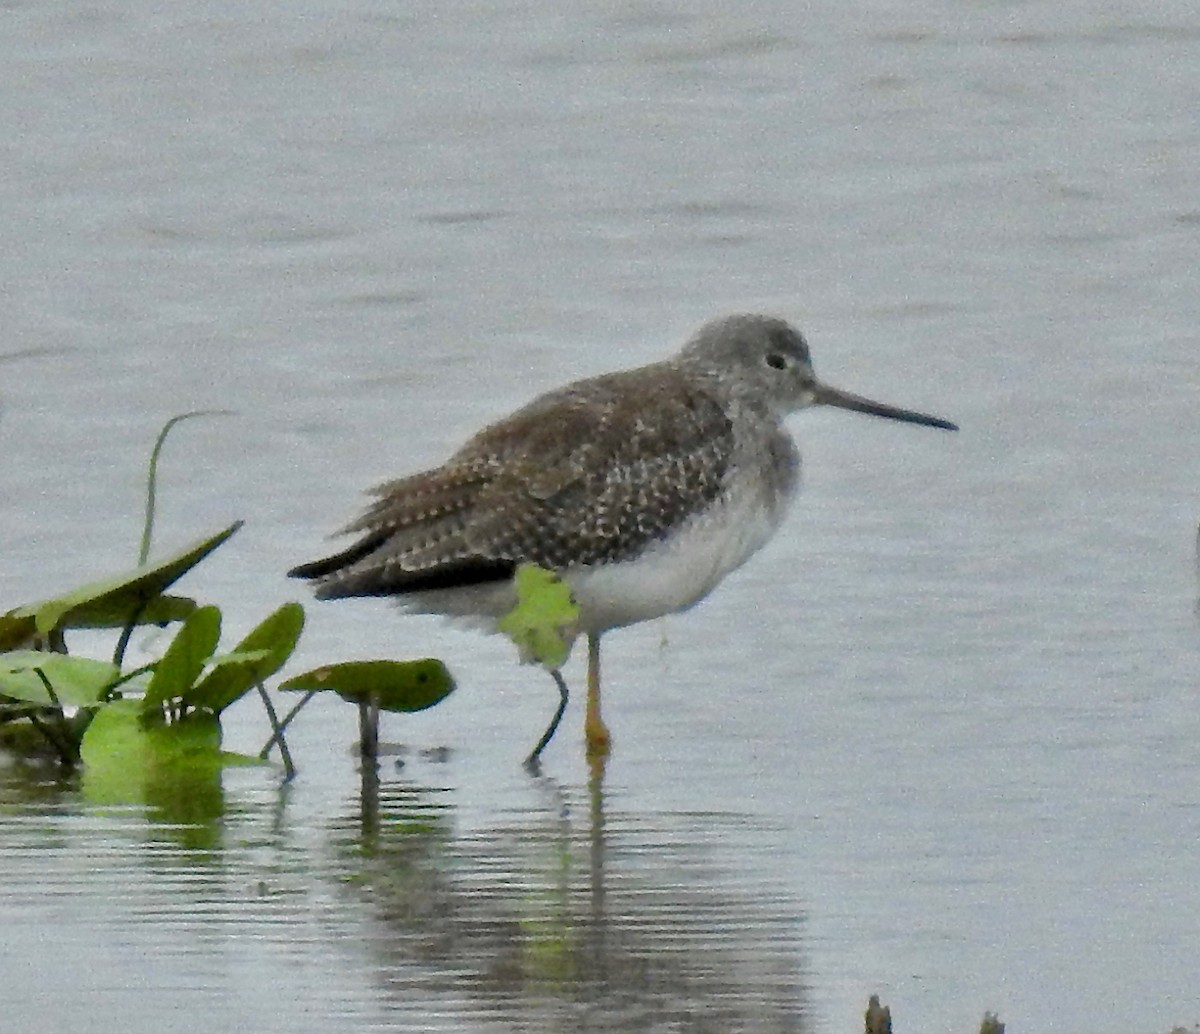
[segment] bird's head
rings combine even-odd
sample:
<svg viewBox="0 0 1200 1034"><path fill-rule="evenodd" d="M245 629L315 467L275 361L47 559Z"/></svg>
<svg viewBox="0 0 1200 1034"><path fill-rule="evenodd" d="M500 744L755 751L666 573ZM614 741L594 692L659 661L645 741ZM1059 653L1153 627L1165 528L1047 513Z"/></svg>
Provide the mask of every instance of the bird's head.
<svg viewBox="0 0 1200 1034"><path fill-rule="evenodd" d="M765 404L781 416L809 406L824 405L866 413L890 419L957 431L956 425L937 417L880 403L824 384L815 375L808 346L801 332L783 319L761 315L740 314L720 318L704 324L685 345L680 355L682 362L711 376L729 392Z"/></svg>

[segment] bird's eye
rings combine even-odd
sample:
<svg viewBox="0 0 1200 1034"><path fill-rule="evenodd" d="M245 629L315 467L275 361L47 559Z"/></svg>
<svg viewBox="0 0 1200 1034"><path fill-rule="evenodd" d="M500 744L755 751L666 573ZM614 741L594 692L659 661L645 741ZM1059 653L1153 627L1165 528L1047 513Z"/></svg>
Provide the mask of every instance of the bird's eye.
<svg viewBox="0 0 1200 1034"><path fill-rule="evenodd" d="M786 368L788 364L787 357L780 353L769 353L765 358L766 364L770 367L777 370L781 370Z"/></svg>

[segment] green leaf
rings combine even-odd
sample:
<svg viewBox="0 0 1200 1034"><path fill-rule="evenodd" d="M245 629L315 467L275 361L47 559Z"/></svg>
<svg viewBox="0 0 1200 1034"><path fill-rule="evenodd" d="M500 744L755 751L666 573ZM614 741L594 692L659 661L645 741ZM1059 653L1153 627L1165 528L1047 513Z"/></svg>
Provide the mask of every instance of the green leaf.
<svg viewBox="0 0 1200 1034"><path fill-rule="evenodd" d="M228 653L213 656L208 663L210 671L214 670L223 666L237 666L259 661L272 656L272 651L264 648L248 650L235 650Z"/></svg>
<svg viewBox="0 0 1200 1034"><path fill-rule="evenodd" d="M139 700L124 699L101 706L81 740L80 753L84 767L83 792L91 804L153 804L187 821L211 816L196 813L210 811L202 802L220 801L220 770L230 764L244 764L248 759L220 751L221 733L219 719L213 714L194 713L172 724L145 723Z"/></svg>
<svg viewBox="0 0 1200 1034"><path fill-rule="evenodd" d="M331 690L346 700L356 703L375 701L382 710L397 712L416 712L433 706L448 696L455 688L455 683L447 668L440 660L428 658L408 661L381 660L349 662L325 666L296 676L280 684L282 690L305 691Z"/></svg>
<svg viewBox="0 0 1200 1034"><path fill-rule="evenodd" d="M56 706L38 672L42 672L61 704L71 706L87 706L101 701L107 689L119 675L117 667L109 663L57 653L22 650L0 654L0 695L40 706Z"/></svg>
<svg viewBox="0 0 1200 1034"><path fill-rule="evenodd" d="M140 624L156 624L186 616L195 606L193 601L168 596L159 602L162 592L222 544L240 528L242 522L237 522L217 534L199 541L168 558L153 564L141 566L125 574L85 585L63 596L13 610L8 616L12 618L33 618L37 632L44 635L58 628L85 627L118 627L127 623L136 616Z"/></svg>
<svg viewBox="0 0 1200 1034"><path fill-rule="evenodd" d="M569 586L556 574L534 564L523 564L516 570L515 581L518 604L498 622L498 626L517 646L522 663L538 663L551 670L557 670L566 662L578 632L579 608L572 597Z"/></svg>
<svg viewBox="0 0 1200 1034"><path fill-rule="evenodd" d="M27 645L36 632L35 621L30 617L19 618L10 614L0 615L0 652L16 649Z"/></svg>
<svg viewBox="0 0 1200 1034"><path fill-rule="evenodd" d="M0 652L24 647L30 644L38 633L35 611L44 603L20 609L0 616ZM141 611L138 624L159 626L184 619L197 608L195 601L185 597L166 595L151 600ZM108 628L125 627L132 612L111 608L106 602L95 606L83 606L72 611L63 627L80 628Z"/></svg>
<svg viewBox="0 0 1200 1034"><path fill-rule="evenodd" d="M254 654L235 662L218 664L195 686L182 696L186 703L218 713L238 699L257 684L276 672L287 661L295 647L304 626L304 610L298 603L288 603L276 610L246 636L234 650L235 654Z"/></svg>
<svg viewBox="0 0 1200 1034"><path fill-rule="evenodd" d="M143 714L159 711L165 702L180 699L194 684L218 645L221 627L221 612L216 606L205 606L198 609L188 617L157 664L142 701Z"/></svg>
<svg viewBox="0 0 1200 1034"><path fill-rule="evenodd" d="M126 605L122 600L109 601L105 600L73 609L59 627L76 629L87 628L92 629L123 628L134 613L132 608L124 609ZM170 623L184 620L198 608L194 599L172 595L159 595L148 602L137 615L137 624L143 626L163 626Z"/></svg>
<svg viewBox="0 0 1200 1034"><path fill-rule="evenodd" d="M220 739L220 726L214 715L196 714L170 725L144 723L139 700L126 699L113 702L99 709L81 741L80 751L82 763L95 773L111 768L143 776L151 765L163 765L186 759L190 755L209 755L210 759L219 757Z"/></svg>

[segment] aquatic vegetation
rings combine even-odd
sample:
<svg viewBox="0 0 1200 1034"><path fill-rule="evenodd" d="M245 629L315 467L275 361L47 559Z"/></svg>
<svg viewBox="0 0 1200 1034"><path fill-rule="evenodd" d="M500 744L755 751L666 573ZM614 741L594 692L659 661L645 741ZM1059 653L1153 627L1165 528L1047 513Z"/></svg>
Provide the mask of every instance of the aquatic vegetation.
<svg viewBox="0 0 1200 1034"><path fill-rule="evenodd" d="M16 754L49 757L65 768L83 767L89 796L107 801L145 801L169 784L211 780L225 765L262 763L270 747L278 744L289 779L296 770L265 685L291 658L304 628L305 612L300 603L288 602L270 614L229 651L219 652L223 616L219 607L167 591L238 532L240 521L153 562L149 561L153 530L158 459L168 432L183 419L204 414L191 412L171 419L158 435L149 463L144 526L138 566L39 602L18 606L0 615L0 746ZM452 691L455 685L440 660L362 661L329 665L289 680L281 688L316 691L327 687L360 706L410 712L435 705ZM259 759L222 750L221 715L251 692L257 692L274 733ZM133 668L124 663L129 640L137 628L179 626L159 658ZM110 658L100 659L69 653L67 636L80 629L111 630L117 636Z"/></svg>

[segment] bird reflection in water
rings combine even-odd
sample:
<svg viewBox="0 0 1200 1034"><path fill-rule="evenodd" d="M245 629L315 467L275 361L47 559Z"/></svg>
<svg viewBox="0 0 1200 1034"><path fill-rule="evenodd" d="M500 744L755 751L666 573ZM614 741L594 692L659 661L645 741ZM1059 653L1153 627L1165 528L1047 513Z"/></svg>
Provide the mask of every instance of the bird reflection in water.
<svg viewBox="0 0 1200 1034"><path fill-rule="evenodd" d="M527 810L492 828L461 831L453 790L433 783L364 781L373 796L334 836L345 853L342 886L368 900L379 922L365 944L399 1023L430 1009L453 1009L456 1021L501 1021L507 1029L558 1031L568 1022L595 1031L671 1030L800 1032L809 1029L802 977L803 928L796 903L747 878L754 828L748 820L728 815L607 813L603 769L596 767L584 791L539 775ZM435 779L437 767L413 765L405 769ZM722 844L732 857L721 865Z"/></svg>

